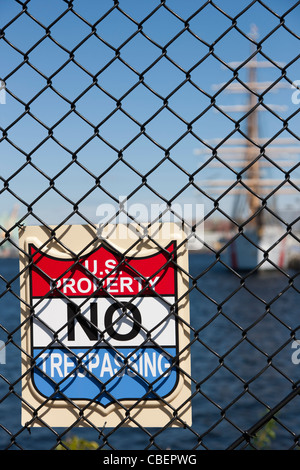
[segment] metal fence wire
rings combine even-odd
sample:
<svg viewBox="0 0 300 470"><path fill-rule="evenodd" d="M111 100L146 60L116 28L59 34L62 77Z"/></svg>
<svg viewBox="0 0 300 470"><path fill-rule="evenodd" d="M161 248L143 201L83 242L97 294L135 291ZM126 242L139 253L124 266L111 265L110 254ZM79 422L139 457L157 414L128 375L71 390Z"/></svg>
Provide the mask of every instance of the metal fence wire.
<svg viewBox="0 0 300 470"><path fill-rule="evenodd" d="M97 449L183 449L187 450L226 449L298 448L300 428L299 413L298 335L299 324L299 183L299 30L300 1L205 1L153 0L141 3L137 0L69 1L9 0L0 4L0 78L1 219L0 300L0 445L1 449L70 448L74 435L96 444ZM37 366L33 356L28 371L21 372L21 354L28 355L21 344L21 329L35 317L34 306L25 322L20 320L20 308L27 303L20 293L20 276L32 269L33 257L19 246L18 237L24 226L36 225L44 228L50 236L44 247L56 240L57 231L64 225L82 224L97 230L99 219L108 213L110 223L118 222L124 215L129 222L153 224L169 215L189 228L186 239L189 249L189 284L184 295L190 301L189 348L191 353L190 392L188 401L192 408L192 424L180 423L180 410L186 403L174 409L155 390L155 382L145 381L144 397L156 393L157 402L172 409L168 424L147 427L135 419L135 410L140 398L127 407L119 401L124 413L115 427L97 427L89 420L89 408L94 406L94 399L87 400L72 424L64 428L52 426L43 421L43 404L32 410L32 418L22 425L20 418L21 404L26 405L21 388L22 380ZM160 208L153 216L143 221L133 205L146 202ZM185 376L179 362L185 351L178 350L172 364ZM69 405L72 399L64 395L64 378L55 387ZM72 245L63 247L78 265ZM27 261L22 273L18 267L19 254ZM108 390L109 384L97 377L99 389ZM192 211L198 204L204 209L201 216ZM120 264L126 266L126 253L120 253ZM146 335L151 338L151 331L144 326ZM182 427L172 428L175 419ZM192 215L183 211L189 205Z"/></svg>

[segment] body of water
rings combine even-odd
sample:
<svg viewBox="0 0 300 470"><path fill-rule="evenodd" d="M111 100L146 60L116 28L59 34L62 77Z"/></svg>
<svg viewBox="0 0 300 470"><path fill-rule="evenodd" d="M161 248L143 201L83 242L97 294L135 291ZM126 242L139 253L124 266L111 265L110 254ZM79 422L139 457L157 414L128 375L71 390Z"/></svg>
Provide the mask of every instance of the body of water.
<svg viewBox="0 0 300 470"><path fill-rule="evenodd" d="M300 365L292 363L292 332L297 330L300 324L299 295L300 283L297 277L292 282L286 275L277 272L259 273L243 279L218 265L206 271L213 261L211 256L199 254L190 255L190 273L195 280L190 294L192 385L192 402L193 418L192 427L185 429L164 429L159 428L139 429L132 428L104 429L104 438L93 428L72 428L65 437L74 435L95 441L106 449L128 450L157 449L225 449L240 436L240 430L246 430L260 419L269 407L273 407L291 392L293 383L300 379ZM56 446L57 436L65 429L33 428L29 431L21 426L21 358L20 343L20 302L17 296L19 289L19 278L8 284L18 273L18 261L14 259L0 259L0 340L6 341L9 333L11 341L6 348L6 364L0 364L0 449L12 448L35 449L51 449ZM274 449L290 449L300 431L299 396L279 412L275 429L276 437L271 441Z"/></svg>

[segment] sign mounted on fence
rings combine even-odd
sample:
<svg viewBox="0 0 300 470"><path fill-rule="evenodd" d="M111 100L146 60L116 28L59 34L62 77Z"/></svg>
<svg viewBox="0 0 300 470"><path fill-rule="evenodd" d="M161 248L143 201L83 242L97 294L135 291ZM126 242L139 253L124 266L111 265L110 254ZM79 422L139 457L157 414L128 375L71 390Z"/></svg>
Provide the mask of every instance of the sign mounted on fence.
<svg viewBox="0 0 300 470"><path fill-rule="evenodd" d="M55 237L45 227L25 227L20 230L20 247L23 251L20 261L21 276L22 320L22 394L23 400L22 421L33 425L68 426L78 419L78 425L88 425L84 418L96 426L116 426L124 419L124 425L133 426L137 425L158 427L166 425L180 426L191 424L190 393L189 321L188 290L188 264L183 232L172 224L168 224L168 231L164 224L152 228L152 238L110 237L99 239L96 231L87 226L64 226L55 232Z"/></svg>

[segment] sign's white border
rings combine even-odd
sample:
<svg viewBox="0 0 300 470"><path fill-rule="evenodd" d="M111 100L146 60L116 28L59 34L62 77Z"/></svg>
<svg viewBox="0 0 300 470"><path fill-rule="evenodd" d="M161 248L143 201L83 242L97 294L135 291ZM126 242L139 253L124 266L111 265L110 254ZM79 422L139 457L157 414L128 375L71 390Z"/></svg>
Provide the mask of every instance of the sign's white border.
<svg viewBox="0 0 300 470"><path fill-rule="evenodd" d="M22 423L31 426L42 426L65 427L73 425L83 426L112 427L119 425L122 420L122 426L129 426L162 427L166 425L177 427L191 424L190 380L189 321L188 276L188 254L183 234L178 234L178 228L170 224L167 231L164 224L155 224L152 229L156 236L155 241L151 241L151 232L148 239L137 237L136 243L131 239L114 239L112 245L107 237L106 242L109 249L113 249L132 257L147 257L158 252L160 248L168 246L171 241L178 239L178 248L176 253L177 273L177 293L179 301L178 306L178 324L179 378L176 389L164 400L132 400L124 401L120 404L114 403L104 408L94 403L77 400L73 403L68 400L59 401L47 399L39 394L32 384L31 375L32 365L30 357L32 344L30 301L29 245L33 244L47 255L65 259L70 258L70 253L84 255L97 248L104 241L97 238L97 231L90 226L84 225L61 226L57 229L53 227L30 226L21 228L19 234L20 248L21 316L22 382ZM117 231L119 227L108 227L109 233ZM164 238L164 233L170 234L170 238Z"/></svg>

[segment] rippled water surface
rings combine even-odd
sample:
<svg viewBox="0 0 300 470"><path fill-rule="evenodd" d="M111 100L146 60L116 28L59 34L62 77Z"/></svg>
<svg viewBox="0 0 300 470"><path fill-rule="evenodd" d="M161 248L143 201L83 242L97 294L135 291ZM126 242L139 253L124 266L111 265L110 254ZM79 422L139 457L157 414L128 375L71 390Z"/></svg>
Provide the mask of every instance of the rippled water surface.
<svg viewBox="0 0 300 470"><path fill-rule="evenodd" d="M153 428L144 430L130 428L104 429L106 448L139 450L149 448L174 449L225 449L241 435L239 430L246 430L260 419L269 407L273 407L291 392L293 383L300 379L300 366L292 363L292 334L300 325L299 293L300 283L297 277L292 281L282 273L273 272L256 274L244 280L217 266L203 274L213 261L211 257L204 255L191 255L190 260L190 274L197 280L190 294L193 423L189 429L167 429ZM20 314L20 303L18 298L19 280L12 281L10 292L7 282L13 280L18 273L18 261L1 259L0 264L0 319L0 340L7 341L7 333L11 334L11 342L6 349L6 364L0 364L0 449L5 449L13 443L11 448L36 449L52 449L56 443L57 434L65 430L44 428L22 429L20 418L21 399L20 334L19 330ZM293 446L295 437L300 433L300 399L298 396L279 412L275 429L276 436L271 445L277 449L288 449ZM76 435L103 444L103 437L94 429L75 428L65 435Z"/></svg>

